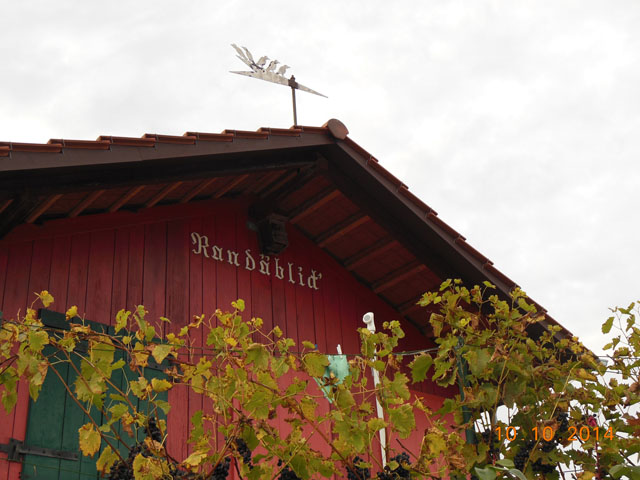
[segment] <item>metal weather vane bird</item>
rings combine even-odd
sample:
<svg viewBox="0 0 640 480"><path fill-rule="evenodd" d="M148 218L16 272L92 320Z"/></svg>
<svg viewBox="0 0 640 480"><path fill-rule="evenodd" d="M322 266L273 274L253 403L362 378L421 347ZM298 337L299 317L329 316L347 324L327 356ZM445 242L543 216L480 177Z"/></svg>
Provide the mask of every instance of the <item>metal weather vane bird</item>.
<svg viewBox="0 0 640 480"><path fill-rule="evenodd" d="M274 59L272 60L265 55L259 58L256 63L250 51L245 47L240 48L235 44L230 44L237 52L237 57L251 69L251 71L230 71L233 73L259 79L278 84L288 86L292 89L292 94L294 121L294 125L297 125L297 117L295 93L296 89L327 98L326 96L318 92L298 83L293 75L287 79L284 75L289 66L283 64L276 72L275 69L280 62ZM267 67L265 68L267 60L271 60Z"/></svg>

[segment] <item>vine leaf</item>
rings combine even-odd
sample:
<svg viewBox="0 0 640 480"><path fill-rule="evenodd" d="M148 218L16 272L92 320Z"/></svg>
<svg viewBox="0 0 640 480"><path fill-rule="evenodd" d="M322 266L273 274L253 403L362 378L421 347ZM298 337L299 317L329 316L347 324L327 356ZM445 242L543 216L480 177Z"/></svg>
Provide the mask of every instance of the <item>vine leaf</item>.
<svg viewBox="0 0 640 480"><path fill-rule="evenodd" d="M611 316L603 323L601 329L603 334L608 334L610 331L613 325L614 318L615 317Z"/></svg>
<svg viewBox="0 0 640 480"><path fill-rule="evenodd" d="M172 353L173 349L172 345L163 344L159 344L154 346L152 353L153 357L158 364L162 363L169 354Z"/></svg>
<svg viewBox="0 0 640 480"><path fill-rule="evenodd" d="M99 450L101 442L101 436L92 423L88 423L78 429L79 435L79 446L84 456L92 456Z"/></svg>
<svg viewBox="0 0 640 480"><path fill-rule="evenodd" d="M106 474L110 469L113 464L118 461L118 457L113 451L110 446L107 446L102 452L98 459L96 463L96 467L99 472Z"/></svg>
<svg viewBox="0 0 640 480"><path fill-rule="evenodd" d="M432 357L427 353L423 353L415 358L409 365L411 369L412 383L417 383L425 380L427 373L429 369L433 363Z"/></svg>
<svg viewBox="0 0 640 480"><path fill-rule="evenodd" d="M163 392L169 390L172 386L172 384L168 381L164 379L160 379L154 378L151 381L152 387L155 392Z"/></svg>

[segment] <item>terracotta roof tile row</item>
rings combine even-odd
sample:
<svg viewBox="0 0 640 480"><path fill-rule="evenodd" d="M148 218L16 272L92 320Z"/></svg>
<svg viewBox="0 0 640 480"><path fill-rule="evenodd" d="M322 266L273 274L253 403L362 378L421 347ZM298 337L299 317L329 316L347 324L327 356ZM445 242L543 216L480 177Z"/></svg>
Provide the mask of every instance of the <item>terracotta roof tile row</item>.
<svg viewBox="0 0 640 480"><path fill-rule="evenodd" d="M159 143L176 144L194 144L199 141L232 142L234 138L251 139L267 139L271 136L282 136L299 137L302 133L321 134L327 135L330 131L325 127L317 127L297 126L286 129L263 127L256 131L228 130L218 133L187 132L181 136L153 134L146 134L141 137L101 136L95 141L85 140L51 139L45 144L31 143L0 142L0 157L10 156L10 152L52 153L61 153L63 149L107 150L113 145L137 147L152 147Z"/></svg>

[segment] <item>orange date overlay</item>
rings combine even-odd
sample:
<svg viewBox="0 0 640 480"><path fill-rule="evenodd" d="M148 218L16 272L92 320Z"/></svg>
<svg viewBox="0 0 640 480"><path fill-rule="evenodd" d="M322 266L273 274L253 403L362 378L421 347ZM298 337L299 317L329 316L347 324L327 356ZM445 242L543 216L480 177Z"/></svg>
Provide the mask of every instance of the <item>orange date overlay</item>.
<svg viewBox="0 0 640 480"><path fill-rule="evenodd" d="M582 427L569 426L568 433L567 441L573 441L580 440L586 443L590 438L594 438L598 441L602 438L613 440L614 434L611 426L605 431L599 427L580 426ZM555 431L551 426L546 426L542 428L536 427L531 428L531 438L536 441L541 440L552 441L555 435ZM498 439L500 442L503 438L510 442L518 439L519 431L514 426L507 427L498 427L494 429Z"/></svg>

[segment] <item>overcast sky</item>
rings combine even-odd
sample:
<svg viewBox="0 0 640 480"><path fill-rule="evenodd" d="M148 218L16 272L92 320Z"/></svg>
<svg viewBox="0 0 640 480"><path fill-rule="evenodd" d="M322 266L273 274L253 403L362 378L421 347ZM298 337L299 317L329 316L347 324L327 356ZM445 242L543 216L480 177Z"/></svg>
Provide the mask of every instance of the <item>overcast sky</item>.
<svg viewBox="0 0 640 480"><path fill-rule="evenodd" d="M293 125L289 89L228 73L243 68L229 43L247 46L255 56L267 55L287 64L299 82L330 97L298 94L299 124L320 126L332 117L344 121L352 137L404 183L563 324L595 349L602 345L600 326L610 307L640 299L640 93L640 2L634 1L385 1L338 2L160 1L0 1L2 24L0 31L0 141L45 142L50 138L93 139L100 135L140 136L146 133L181 134L187 131L219 132L225 128L254 130L262 126L287 127Z"/></svg>

